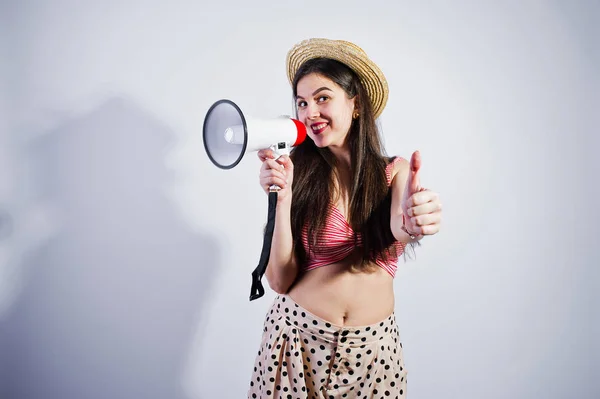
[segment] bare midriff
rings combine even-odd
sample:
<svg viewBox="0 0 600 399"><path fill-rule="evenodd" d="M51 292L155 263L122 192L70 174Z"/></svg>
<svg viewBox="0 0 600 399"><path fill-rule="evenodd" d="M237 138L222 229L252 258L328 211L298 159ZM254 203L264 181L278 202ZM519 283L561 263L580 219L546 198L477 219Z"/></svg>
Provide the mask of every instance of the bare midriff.
<svg viewBox="0 0 600 399"><path fill-rule="evenodd" d="M395 304L393 286L393 277L383 269L375 265L367 271L357 271L352 268L352 259L347 258L343 261L314 269L303 273L287 293L296 303L315 315L337 326L363 326L373 324L385 319L393 312Z"/></svg>

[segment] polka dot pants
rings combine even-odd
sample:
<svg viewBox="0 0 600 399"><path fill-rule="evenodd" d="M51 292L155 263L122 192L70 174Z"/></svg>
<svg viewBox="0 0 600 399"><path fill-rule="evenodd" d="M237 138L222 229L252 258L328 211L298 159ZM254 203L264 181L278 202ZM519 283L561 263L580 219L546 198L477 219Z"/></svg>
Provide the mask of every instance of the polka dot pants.
<svg viewBox="0 0 600 399"><path fill-rule="evenodd" d="M342 327L333 325L302 308L286 295L278 295L266 316L260 349L257 355L247 398L282 398L286 399L309 398L327 399L340 398L406 398L407 373L404 367L402 348L394 314L382 321L369 326L353 327Z"/></svg>

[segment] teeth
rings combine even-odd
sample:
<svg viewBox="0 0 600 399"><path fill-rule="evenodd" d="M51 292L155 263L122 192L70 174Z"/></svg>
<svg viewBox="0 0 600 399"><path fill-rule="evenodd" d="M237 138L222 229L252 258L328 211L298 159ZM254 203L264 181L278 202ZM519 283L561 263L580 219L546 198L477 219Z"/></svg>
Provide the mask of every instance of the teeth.
<svg viewBox="0 0 600 399"><path fill-rule="evenodd" d="M318 130L323 128L328 125L326 124L328 123L324 123L317 125L313 125L312 128L314 130Z"/></svg>

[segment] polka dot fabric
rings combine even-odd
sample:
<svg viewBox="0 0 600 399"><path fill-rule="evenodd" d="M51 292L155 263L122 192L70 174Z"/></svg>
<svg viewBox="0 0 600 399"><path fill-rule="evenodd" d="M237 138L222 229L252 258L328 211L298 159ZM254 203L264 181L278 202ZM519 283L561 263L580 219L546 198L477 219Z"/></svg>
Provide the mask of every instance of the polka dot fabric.
<svg viewBox="0 0 600 399"><path fill-rule="evenodd" d="M394 314L382 321L368 326L354 327L344 327L336 326L308 312L286 295L278 295L265 319L261 345L257 355L247 398L319 399L348 398L406 398L407 373L404 367L402 348Z"/></svg>

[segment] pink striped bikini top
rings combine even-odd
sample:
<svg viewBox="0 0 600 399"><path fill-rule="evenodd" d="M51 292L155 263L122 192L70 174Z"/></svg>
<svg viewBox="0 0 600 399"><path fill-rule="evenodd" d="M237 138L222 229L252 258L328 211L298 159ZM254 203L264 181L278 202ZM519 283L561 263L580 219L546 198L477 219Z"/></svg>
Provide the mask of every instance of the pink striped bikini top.
<svg viewBox="0 0 600 399"><path fill-rule="evenodd" d="M308 230L306 225L302 232L302 242L307 255L307 260L304 270L310 270L338 262L347 257L353 250L355 246L354 237L354 231L343 215L335 205L331 204L329 214L325 224L324 230L317 246L314 246L310 252L308 245ZM374 262L394 277L397 269L398 259L388 259L386 263L379 255ZM396 162L402 158L397 157L386 166L387 185L390 186L392 178L391 173ZM401 242L396 241L393 245L395 246L397 255L401 255L405 248L406 244ZM361 242L361 237L359 232L357 235L357 245L360 246Z"/></svg>

